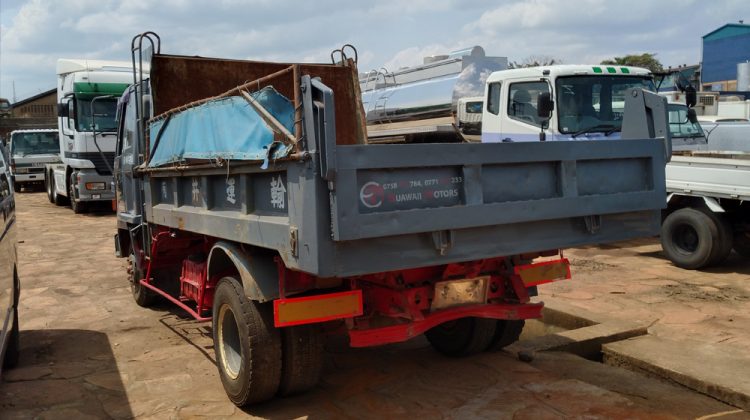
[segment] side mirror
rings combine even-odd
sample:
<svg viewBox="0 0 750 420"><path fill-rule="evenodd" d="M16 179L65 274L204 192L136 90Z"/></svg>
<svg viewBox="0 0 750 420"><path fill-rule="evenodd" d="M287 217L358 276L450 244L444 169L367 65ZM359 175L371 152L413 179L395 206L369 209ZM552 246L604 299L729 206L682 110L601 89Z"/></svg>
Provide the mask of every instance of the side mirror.
<svg viewBox="0 0 750 420"><path fill-rule="evenodd" d="M57 116L60 117L67 117L69 112L69 102L64 102L66 103L58 103L57 106Z"/></svg>
<svg viewBox="0 0 750 420"><path fill-rule="evenodd" d="M537 109L538 117L542 119L549 119L554 109L554 104L551 99L550 92L543 92L538 95L537 100Z"/></svg>
<svg viewBox="0 0 750 420"><path fill-rule="evenodd" d="M696 89L692 86L688 86L685 90L686 100L686 104L689 108L693 108L697 103L697 96Z"/></svg>
<svg viewBox="0 0 750 420"><path fill-rule="evenodd" d="M697 114L694 108L688 108L687 112L687 116L689 121L694 124L698 123Z"/></svg>

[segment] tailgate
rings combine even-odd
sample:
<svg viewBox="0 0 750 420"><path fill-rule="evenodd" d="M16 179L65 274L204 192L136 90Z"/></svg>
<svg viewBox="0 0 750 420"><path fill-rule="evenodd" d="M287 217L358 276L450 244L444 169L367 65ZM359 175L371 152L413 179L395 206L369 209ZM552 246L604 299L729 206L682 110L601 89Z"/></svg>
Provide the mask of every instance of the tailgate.
<svg viewBox="0 0 750 420"><path fill-rule="evenodd" d="M662 139L641 140L536 142L488 144L433 144L336 146L336 183L331 195L332 234L334 241L343 241L419 233L585 217L592 216L586 223L596 229L598 216L620 213L643 213L644 222L665 206L665 147Z"/></svg>

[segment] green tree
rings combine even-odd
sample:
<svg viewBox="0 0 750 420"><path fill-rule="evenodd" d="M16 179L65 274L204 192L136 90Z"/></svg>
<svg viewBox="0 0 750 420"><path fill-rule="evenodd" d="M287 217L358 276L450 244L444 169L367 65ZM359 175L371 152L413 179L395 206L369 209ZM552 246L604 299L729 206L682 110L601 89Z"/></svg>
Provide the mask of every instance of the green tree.
<svg viewBox="0 0 750 420"><path fill-rule="evenodd" d="M509 69L522 68L532 67L553 65L558 64L563 64L561 59L543 55L533 55L528 57L527 57L520 62L514 61L509 61L508 66Z"/></svg>
<svg viewBox="0 0 750 420"><path fill-rule="evenodd" d="M664 70L663 66L656 57L656 53L644 53L639 55L634 54L621 57L615 57L609 60L604 60L599 64L610 65L619 65L632 66L646 68L654 72L659 72Z"/></svg>

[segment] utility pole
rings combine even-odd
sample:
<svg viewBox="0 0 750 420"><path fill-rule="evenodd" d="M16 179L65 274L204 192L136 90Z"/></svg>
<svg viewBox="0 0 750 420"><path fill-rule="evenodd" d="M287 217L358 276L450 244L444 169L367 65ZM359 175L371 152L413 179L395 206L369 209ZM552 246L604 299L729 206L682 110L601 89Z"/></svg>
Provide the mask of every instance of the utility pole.
<svg viewBox="0 0 750 420"><path fill-rule="evenodd" d="M15 85L15 81L12 81L12 86L13 98L13 102L14 104L17 100L16 95Z"/></svg>

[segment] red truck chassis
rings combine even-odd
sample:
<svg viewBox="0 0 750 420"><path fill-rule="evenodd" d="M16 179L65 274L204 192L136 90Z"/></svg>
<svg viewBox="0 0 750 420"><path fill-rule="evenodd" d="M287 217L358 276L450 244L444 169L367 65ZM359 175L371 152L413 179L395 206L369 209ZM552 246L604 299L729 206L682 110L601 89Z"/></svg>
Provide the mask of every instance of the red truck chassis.
<svg viewBox="0 0 750 420"><path fill-rule="evenodd" d="M335 288L315 289L319 279L305 273L287 269L280 257L276 257L279 282L279 298L273 301L275 327L281 327L344 320L352 347L365 347L405 341L443 323L466 317L518 320L540 317L543 303L531 303L528 289L537 285L570 278L569 263L558 250L519 257L500 257L475 261L370 274L343 279L326 279L326 283L337 283ZM160 228L153 234L145 278L139 283L177 305L199 321L210 321L215 285L227 272L208 277L206 256L216 240L212 238L183 231ZM179 296L175 297L153 279L152 270L181 267ZM559 256L537 263L523 263L535 257Z"/></svg>

